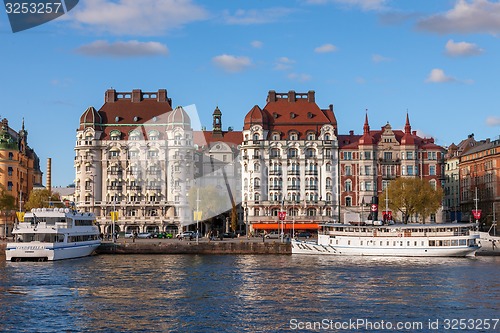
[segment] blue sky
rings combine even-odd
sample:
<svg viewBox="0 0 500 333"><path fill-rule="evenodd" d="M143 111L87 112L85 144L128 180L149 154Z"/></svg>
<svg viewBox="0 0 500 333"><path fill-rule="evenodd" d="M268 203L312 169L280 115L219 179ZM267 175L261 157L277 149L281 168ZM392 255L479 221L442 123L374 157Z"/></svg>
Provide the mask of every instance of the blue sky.
<svg viewBox="0 0 500 333"><path fill-rule="evenodd" d="M409 0L315 0L257 1L224 0L210 1L182 0L82 0L73 10L58 19L22 32L12 33L5 10L0 15L2 77L1 90L2 108L0 115L9 119L10 126L19 130L24 116L30 143L40 157L43 171L48 157L52 157L53 185L66 186L74 180L73 149L80 115L89 106L102 107L105 89L155 91L166 88L175 106L195 104L203 125L211 129L211 115L217 104L223 113L223 126L242 130L244 115L256 104L263 107L269 90L306 92L315 89L317 103L322 109L334 104L340 134L362 133L366 108L372 129L377 129L389 122L394 128L403 129L407 110L413 129L423 136L432 136L442 146L458 142L474 132L476 139L498 138L500 131L500 104L498 100L498 81L500 77L500 2L491 0L449 0L431 1Z"/></svg>

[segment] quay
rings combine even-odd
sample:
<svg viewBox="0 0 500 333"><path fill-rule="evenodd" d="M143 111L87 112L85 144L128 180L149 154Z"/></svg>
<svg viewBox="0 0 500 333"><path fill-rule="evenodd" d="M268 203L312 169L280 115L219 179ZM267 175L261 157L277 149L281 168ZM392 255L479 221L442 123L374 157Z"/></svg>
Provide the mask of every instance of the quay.
<svg viewBox="0 0 500 333"><path fill-rule="evenodd" d="M278 240L273 240L266 239L264 243L261 238L238 238L209 241L205 238L200 238L198 245L195 239L191 240L165 239L135 239L137 240L119 238L114 244L112 241L104 241L95 252L98 254L250 254L273 255L291 255L291 247L290 243L282 243Z"/></svg>

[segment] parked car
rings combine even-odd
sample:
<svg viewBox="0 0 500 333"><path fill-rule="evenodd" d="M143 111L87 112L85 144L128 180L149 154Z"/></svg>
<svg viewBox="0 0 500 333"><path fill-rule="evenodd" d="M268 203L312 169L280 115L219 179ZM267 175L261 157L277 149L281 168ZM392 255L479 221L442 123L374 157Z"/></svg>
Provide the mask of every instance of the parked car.
<svg viewBox="0 0 500 333"><path fill-rule="evenodd" d="M158 233L157 233L155 238L164 239L169 239L173 238L173 235L170 233L164 232L160 232Z"/></svg>
<svg viewBox="0 0 500 333"><path fill-rule="evenodd" d="M300 232L298 235L299 239L300 237L304 238L308 238L312 237L312 234L309 232Z"/></svg>
<svg viewBox="0 0 500 333"><path fill-rule="evenodd" d="M126 232L124 236L126 238L133 238L134 236L134 232Z"/></svg>
<svg viewBox="0 0 500 333"><path fill-rule="evenodd" d="M275 231L265 234L265 238L272 239L279 239L280 237L280 233L276 231Z"/></svg>
<svg viewBox="0 0 500 333"><path fill-rule="evenodd" d="M153 234L149 232L142 232L137 235L138 238L147 239L145 238L149 239L153 238Z"/></svg>
<svg viewBox="0 0 500 333"><path fill-rule="evenodd" d="M179 239L186 238L194 238L196 236L195 232L191 231L187 231L180 233L175 236Z"/></svg>
<svg viewBox="0 0 500 333"><path fill-rule="evenodd" d="M232 232L227 232L229 233L223 233L223 238L235 238L236 236L236 234Z"/></svg>

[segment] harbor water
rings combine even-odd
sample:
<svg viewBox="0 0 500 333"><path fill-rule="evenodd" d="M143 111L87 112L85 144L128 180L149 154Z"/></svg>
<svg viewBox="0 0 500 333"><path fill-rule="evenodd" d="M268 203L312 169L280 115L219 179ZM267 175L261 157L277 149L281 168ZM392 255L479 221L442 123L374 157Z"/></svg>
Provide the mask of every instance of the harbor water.
<svg viewBox="0 0 500 333"><path fill-rule="evenodd" d="M442 332L457 327L462 332L500 332L500 257L452 258L403 258L333 257L286 255L101 255L92 257L54 262L28 262L12 263L0 258L0 332L282 332L286 331L349 332Z"/></svg>

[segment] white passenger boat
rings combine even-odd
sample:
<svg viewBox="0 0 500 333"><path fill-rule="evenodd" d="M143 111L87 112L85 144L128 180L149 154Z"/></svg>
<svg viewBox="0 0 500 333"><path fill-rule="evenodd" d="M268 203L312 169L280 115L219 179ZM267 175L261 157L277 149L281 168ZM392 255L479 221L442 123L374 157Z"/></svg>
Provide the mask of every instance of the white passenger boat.
<svg viewBox="0 0 500 333"><path fill-rule="evenodd" d="M495 230L496 226L496 223L493 223L488 232L479 232L479 242L481 246L481 248L478 252L483 252L489 254L500 254L500 236L490 234Z"/></svg>
<svg viewBox="0 0 500 333"><path fill-rule="evenodd" d="M318 235L317 242L312 242L292 240L292 254L350 255L371 256L442 257L458 257L473 256L480 247L478 240L477 224L453 224L398 224L377 226L373 225L329 224L322 225Z"/></svg>
<svg viewBox="0 0 500 333"><path fill-rule="evenodd" d="M99 232L98 228L95 224L95 217L93 213L83 213L74 211L67 208L39 208L31 210L24 215L24 221L18 223L12 232L14 241L6 244L6 261L23 261L27 260L48 261L66 259L89 256L97 249L101 242L99 238Z"/></svg>

